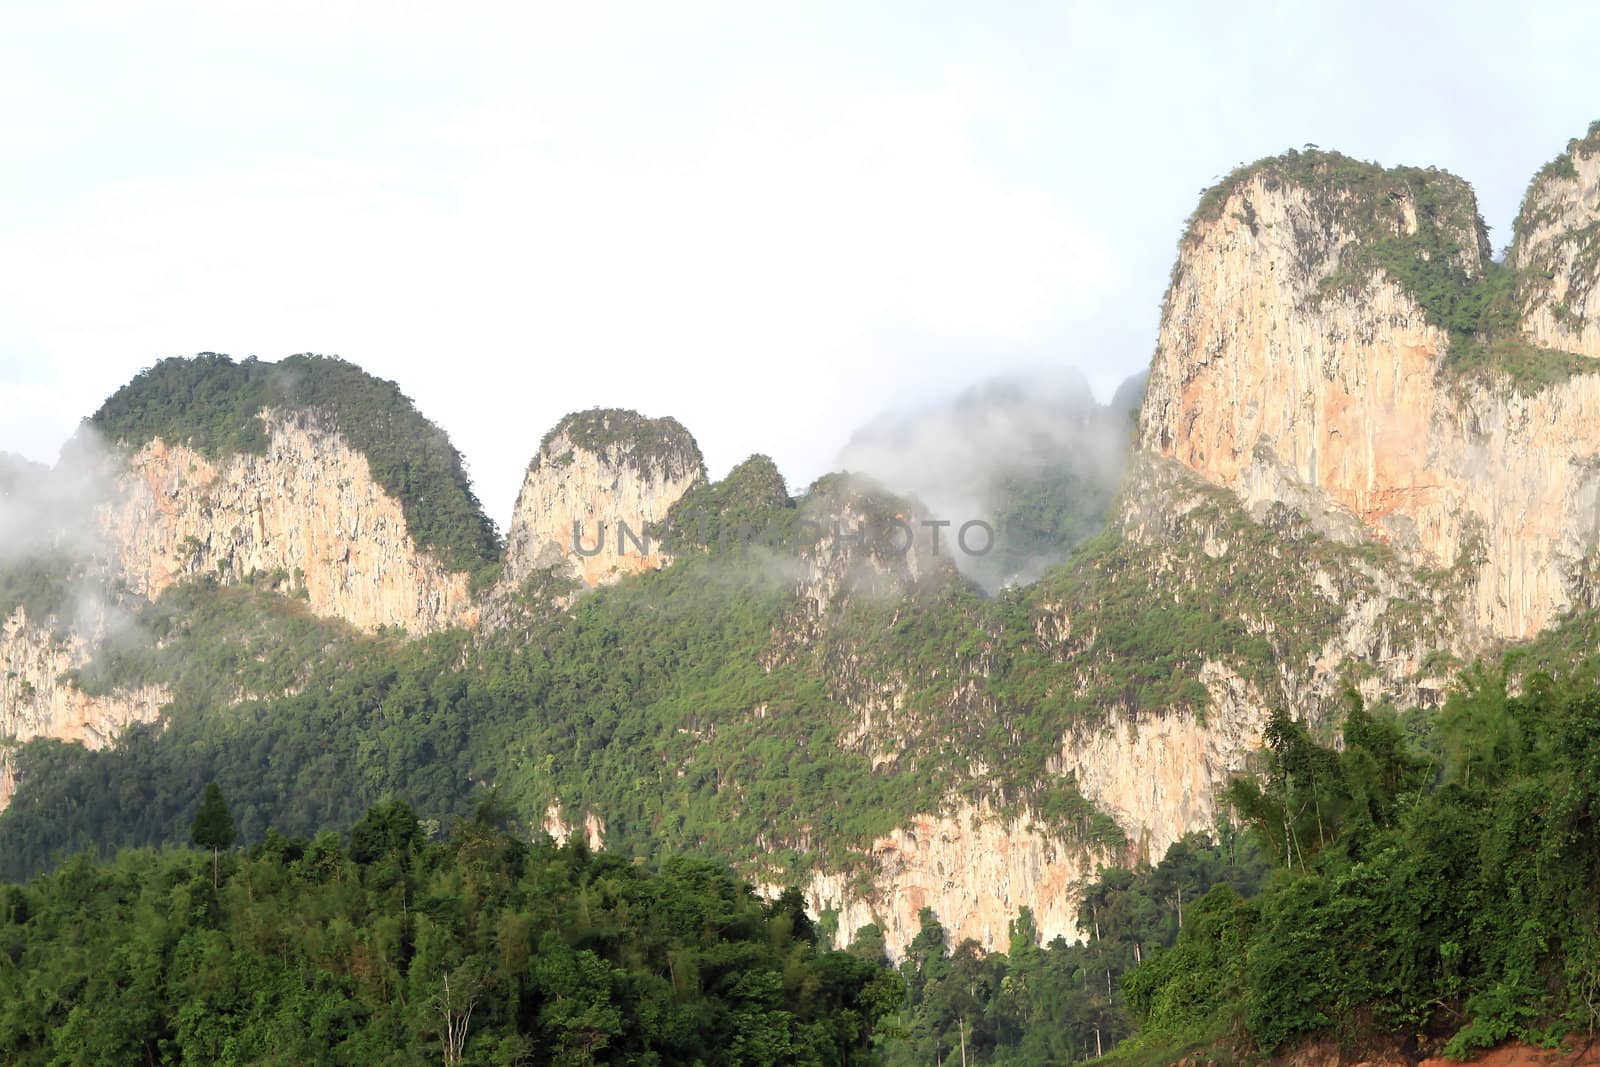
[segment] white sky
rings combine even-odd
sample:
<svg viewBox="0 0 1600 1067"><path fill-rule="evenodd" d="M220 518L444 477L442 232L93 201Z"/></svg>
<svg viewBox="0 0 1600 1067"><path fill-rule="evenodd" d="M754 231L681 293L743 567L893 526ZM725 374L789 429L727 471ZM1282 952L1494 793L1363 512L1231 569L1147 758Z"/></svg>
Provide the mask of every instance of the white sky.
<svg viewBox="0 0 1600 1067"><path fill-rule="evenodd" d="M852 429L880 410L951 391L995 372L1038 365L1079 365L1102 397L1147 362L1178 233L1200 190L1236 164L1308 142L1388 163L1436 164L1473 180L1499 248L1529 176L1600 113L1600 5L1427 3L1279 4L862 3L454 4L364 0L139 3L100 0L0 7L0 448L45 461L107 394L159 357L210 350L275 359L301 350L341 355L399 384L463 449L490 514L505 522L527 461L545 430L567 411L604 404L678 416L698 437L715 476L754 450L771 453L796 488L827 469Z"/></svg>

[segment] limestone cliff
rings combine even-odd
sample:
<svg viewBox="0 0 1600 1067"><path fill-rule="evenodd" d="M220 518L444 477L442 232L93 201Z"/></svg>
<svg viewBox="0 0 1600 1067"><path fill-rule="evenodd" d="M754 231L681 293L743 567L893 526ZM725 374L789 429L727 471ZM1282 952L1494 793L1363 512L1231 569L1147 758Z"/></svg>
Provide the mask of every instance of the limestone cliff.
<svg viewBox="0 0 1600 1067"><path fill-rule="evenodd" d="M1587 136L1570 143L1566 152L1542 170L1530 186L1518 217L1511 260L1522 275L1522 328L1537 345L1600 358L1600 124L1591 124Z"/></svg>
<svg viewBox="0 0 1600 1067"><path fill-rule="evenodd" d="M1034 622L1036 646L1060 665L1061 677L1099 711L1069 725L1052 768L1122 829L1135 855L1157 862L1168 846L1188 832L1209 832L1226 812L1217 795L1231 777L1247 768L1272 710L1279 707L1323 725L1337 717L1345 686L1352 681L1367 700L1391 699L1401 706L1435 707L1442 700L1450 647L1458 643L1458 609L1468 590L1415 573L1388 547L1341 544L1316 531L1305 517L1281 503L1260 510L1258 521L1238 498L1176 462L1146 453L1132 462L1110 548L1084 559L1041 598ZM1142 670L1137 657L1164 664L1159 670Z"/></svg>
<svg viewBox="0 0 1600 1067"><path fill-rule="evenodd" d="M176 581L207 574L228 582L277 572L284 592L303 596L314 612L345 620L362 630L394 625L417 633L475 621L467 575L449 570L430 553L420 550L407 527L401 504L376 484L368 460L313 412L268 410L261 415L270 436L263 453L238 453L215 463L190 447L153 440L130 455L118 500L101 511L101 525L118 571L133 591L153 599Z"/></svg>
<svg viewBox="0 0 1600 1067"><path fill-rule="evenodd" d="M703 459L693 438L675 419L648 419L631 411L596 409L567 416L546 437L528 469L512 516L501 584L514 590L537 572L555 569L593 587L626 575L660 567L669 559L658 538L652 538L646 528L665 519L670 507L705 476Z"/></svg>
<svg viewBox="0 0 1600 1067"><path fill-rule="evenodd" d="M88 661L104 627L103 616L85 635L73 630L59 631L30 621L24 609L20 608L0 623L0 749L38 737L53 738L95 749L110 744L129 724L154 721L170 695L162 686L142 686L130 691L90 697L64 676ZM8 755L0 766L0 810L8 803L15 785Z"/></svg>
<svg viewBox="0 0 1600 1067"><path fill-rule="evenodd" d="M1487 247L1470 188L1437 171L1387 170L1319 153L1284 157L1246 170L1209 195L1182 241L1165 307L1141 421L1140 444L1232 490L1256 512L1280 502L1310 517L1328 536L1351 542L1368 538L1392 545L1412 566L1461 572L1472 586L1466 617L1474 641L1532 636L1576 600L1590 601L1589 572L1600 500L1600 375L1585 365L1550 383L1519 382L1499 367L1467 375L1452 362L1452 350L1470 342L1444 325L1437 291L1469 292L1488 268ZM1529 249L1545 230L1529 227Z"/></svg>
<svg viewBox="0 0 1600 1067"><path fill-rule="evenodd" d="M818 916L830 910L838 914L837 944L842 948L859 928L872 922L881 928L890 957L898 959L919 930L921 908L931 908L947 931L950 945L971 938L990 948L1006 945L1009 926L1024 906L1031 908L1045 943L1057 936L1078 940L1077 912L1082 887L1095 879L1104 865L1121 861L1119 856L1107 850L1068 841L1037 826L1028 810L1004 815L985 805L954 799L945 813L916 815L907 825L875 840L849 875L818 871L803 888L810 910Z"/></svg>
<svg viewBox="0 0 1600 1067"><path fill-rule="evenodd" d="M565 820L560 804L551 804L547 809L541 829L558 845L565 844L575 831L574 827ZM583 839L589 849L596 851L605 848L605 821L592 812L585 814L582 825Z"/></svg>

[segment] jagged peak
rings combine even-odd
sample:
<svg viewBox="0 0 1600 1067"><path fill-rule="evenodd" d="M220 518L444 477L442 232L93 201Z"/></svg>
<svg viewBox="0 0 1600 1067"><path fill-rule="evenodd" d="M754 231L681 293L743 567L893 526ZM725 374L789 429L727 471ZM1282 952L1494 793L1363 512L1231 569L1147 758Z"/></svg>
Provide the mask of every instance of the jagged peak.
<svg viewBox="0 0 1600 1067"><path fill-rule="evenodd" d="M724 479L720 480L717 484L742 491L759 492L767 499L776 502L788 500L787 484L775 462L767 454L755 453L732 468Z"/></svg>
<svg viewBox="0 0 1600 1067"><path fill-rule="evenodd" d="M1600 152L1600 119L1590 123L1584 135L1570 139L1563 152L1544 165L1529 186L1537 185L1541 180L1552 177L1569 178L1576 176L1575 165L1580 158L1585 159Z"/></svg>
<svg viewBox="0 0 1600 1067"><path fill-rule="evenodd" d="M661 467L669 478L696 473L704 478L704 459L692 434L675 418L668 416L652 418L630 409L597 407L567 414L545 435L530 466L530 474L546 463L562 465L570 460L570 449L581 448L614 463L627 459Z"/></svg>
<svg viewBox="0 0 1600 1067"><path fill-rule="evenodd" d="M897 494L880 481L862 473L849 471L834 471L820 476L809 486L800 503L803 508L812 509L847 505L868 509L885 516L914 514L919 506L911 499Z"/></svg>
<svg viewBox="0 0 1600 1067"><path fill-rule="evenodd" d="M272 362L208 352L189 358L172 356L145 369L112 395L86 423L109 441L134 450L156 439L187 446L213 459L237 453L265 453L272 431L262 416L270 411L299 417L320 430L330 430L367 459L374 481L401 505L411 537L453 570L475 572L499 559L500 539L473 491L463 458L440 427L423 416L395 382L374 376L340 357L302 353Z"/></svg>
<svg viewBox="0 0 1600 1067"><path fill-rule="evenodd" d="M950 528L933 529L922 524L930 517L925 506L915 498L899 495L877 480L856 472L834 472L820 476L797 502L798 521L815 524L810 533L820 539L818 543L826 555L846 560L865 559L910 563L914 571L928 569L915 564L922 558L950 565L946 577L956 577L950 543L956 532ZM973 535L974 544L993 544L991 534Z"/></svg>
<svg viewBox="0 0 1600 1067"><path fill-rule="evenodd" d="M714 482L703 479L693 484L668 510L664 523L654 525L651 535L664 538L674 550L738 548L743 537L784 537L796 503L790 498L784 478L771 457L757 453L733 467L724 478Z"/></svg>

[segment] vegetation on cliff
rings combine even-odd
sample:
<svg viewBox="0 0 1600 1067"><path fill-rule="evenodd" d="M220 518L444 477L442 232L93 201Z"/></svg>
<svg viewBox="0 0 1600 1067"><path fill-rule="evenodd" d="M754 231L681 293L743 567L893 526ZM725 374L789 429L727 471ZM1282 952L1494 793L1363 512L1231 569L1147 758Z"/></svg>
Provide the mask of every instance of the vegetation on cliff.
<svg viewBox="0 0 1600 1067"><path fill-rule="evenodd" d="M1487 233L1470 183L1437 168L1387 167L1309 146L1240 167L1204 193L1186 229L1186 240L1194 239L1200 224L1217 220L1239 189L1259 177L1269 192L1282 183L1303 189L1312 197L1314 208L1356 238L1349 250L1355 259L1340 265L1353 276L1381 267L1417 297L1430 317L1442 326L1458 315L1464 285L1491 259ZM1242 221L1255 229L1251 205L1246 201Z"/></svg>
<svg viewBox="0 0 1600 1067"><path fill-rule="evenodd" d="M263 453L269 443L269 429L260 417L264 411L309 412L324 420L368 460L374 481L401 504L410 536L452 569L476 574L499 559L499 537L474 494L462 458L441 429L422 416L395 383L373 377L343 359L299 354L271 364L252 357L239 362L211 352L192 359L170 358L154 364L112 395L89 422L109 440L134 449L153 439L185 444L216 460L235 453Z"/></svg>
<svg viewBox="0 0 1600 1067"><path fill-rule="evenodd" d="M176 586L137 614L72 680L91 695L157 682L174 694L161 725L131 728L114 747L97 752L39 739L17 751L18 795L0 819L0 877L24 877L72 850L186 841L185 797L214 778L227 794L246 841L272 827L298 834L353 821L365 807L390 794L443 821L467 811L476 782L496 783L521 826L540 827L549 805L606 819L608 848L644 857L683 847L762 862L787 873L856 868L872 839L955 798L1030 813L1065 838L1118 845L1122 833L1058 770L1064 737L1114 716L1187 707L1204 717L1210 697L1195 675L1211 659L1243 674L1267 698L1278 692L1280 664L1313 662L1368 583L1370 548L1343 548L1288 522L1254 524L1230 495L1190 483L1168 486L1144 474L1139 497L1165 517L1133 541L1121 530L1094 541L1042 582L987 599L948 570L896 592L841 596L823 617L793 592L799 560L781 553L689 553L672 566L592 592L560 612L533 613L525 626L475 640L456 632L411 641L398 634L361 635L268 591L200 582ZM744 500L750 517L793 515L757 462L716 490L731 506ZM1396 646L1427 620L1376 628L1373 641ZM1173 492L1201 498L1166 515ZM1331 579L1338 596L1303 595ZM835 504L836 479L814 491Z"/></svg>
<svg viewBox="0 0 1600 1067"><path fill-rule="evenodd" d="M756 453L736 466L720 481L698 480L669 509L666 521L650 530L652 538L661 540L669 551L680 552L693 548L737 552L746 541L788 543L795 509L782 475L770 457Z"/></svg>
<svg viewBox="0 0 1600 1067"><path fill-rule="evenodd" d="M1591 124L1585 137L1571 140L1565 152L1543 168L1529 185L1514 224L1514 239L1509 259L1519 267L1519 299L1526 309L1546 305L1556 320L1576 334L1585 328L1584 307L1588 296L1600 282L1600 215L1592 204L1588 207L1589 221L1574 224L1568 212L1581 214L1583 191L1579 181L1578 160L1600 155L1600 121ZM1559 300L1554 299L1558 273L1564 279ZM1567 215L1566 226L1554 226Z"/></svg>
<svg viewBox="0 0 1600 1067"><path fill-rule="evenodd" d="M676 476L704 469L703 459L697 443L687 429L672 417L648 418L633 410L595 408L569 414L547 433L540 443L540 456L547 454L558 437L565 436L570 445L616 460L623 451L636 463L658 466ZM550 458L558 465L571 461L569 456L564 453Z"/></svg>

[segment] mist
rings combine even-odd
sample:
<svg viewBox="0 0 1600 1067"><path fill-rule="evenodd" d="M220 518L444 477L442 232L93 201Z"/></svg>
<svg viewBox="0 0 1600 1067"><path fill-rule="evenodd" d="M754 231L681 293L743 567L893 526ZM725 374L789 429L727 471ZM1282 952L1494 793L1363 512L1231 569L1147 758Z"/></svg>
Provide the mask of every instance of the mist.
<svg viewBox="0 0 1600 1067"><path fill-rule="evenodd" d="M946 399L883 414L856 432L838 455L839 468L867 476L918 502L932 518L951 522L951 531L972 520L987 522L998 532L993 551L981 556L954 552L961 571L991 593L1005 586L1029 583L1103 526L1130 449L1134 415L1143 390L1143 375L1125 381L1110 404L1098 404L1084 376L1072 368L1048 368L991 378Z"/></svg>
<svg viewBox="0 0 1600 1067"><path fill-rule="evenodd" d="M35 624L53 616L58 626L69 626L86 636L121 627L123 616L109 591L110 558L99 518L100 510L115 500L117 492L117 459L90 427L85 426L63 447L55 467L47 467L11 454L0 453L0 617L9 617L21 606Z"/></svg>

